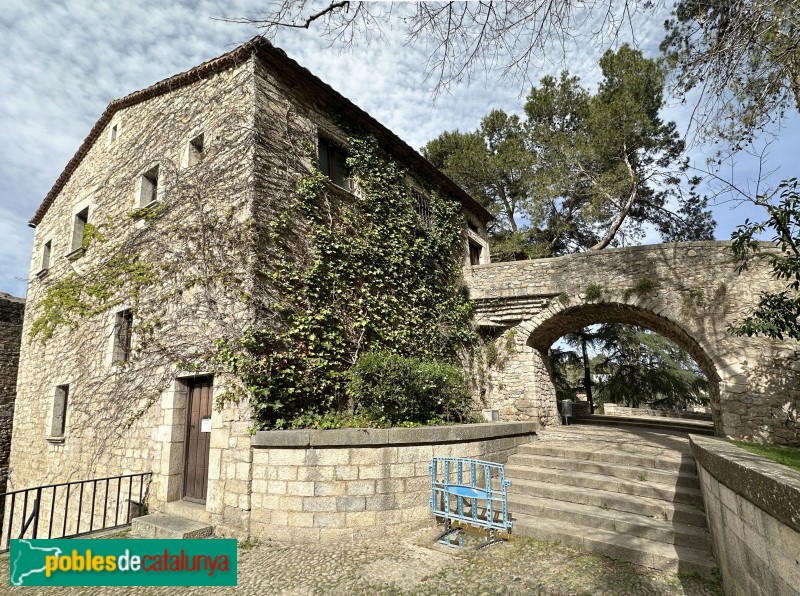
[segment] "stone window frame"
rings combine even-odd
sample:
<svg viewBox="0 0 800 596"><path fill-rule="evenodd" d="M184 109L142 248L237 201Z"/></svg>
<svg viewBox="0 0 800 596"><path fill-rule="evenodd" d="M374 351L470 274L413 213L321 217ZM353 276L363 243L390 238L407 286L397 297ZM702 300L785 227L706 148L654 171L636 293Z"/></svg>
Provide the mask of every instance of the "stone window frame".
<svg viewBox="0 0 800 596"><path fill-rule="evenodd" d="M40 255L40 266L36 276L41 279L48 275L52 262L52 237L42 244Z"/></svg>
<svg viewBox="0 0 800 596"><path fill-rule="evenodd" d="M67 438L68 430L68 418L70 397L72 392L72 384L68 382L56 383L53 387L50 410L51 414L45 437L48 442L55 444L63 444Z"/></svg>
<svg viewBox="0 0 800 596"><path fill-rule="evenodd" d="M163 168L161 162L152 162L146 167L140 170L136 176L136 182L134 198L134 207L138 209L141 208L148 208L162 202L164 190L163 177ZM152 176L155 172L155 194L150 189L152 186ZM150 200L145 203L142 199L150 197ZM145 182L149 182L150 188Z"/></svg>
<svg viewBox="0 0 800 596"><path fill-rule="evenodd" d="M339 142L331 135L327 134L323 131L318 131L317 138L317 154L316 165L320 172L328 178L331 184L338 189L351 194L356 195L356 185L355 180L351 175L343 179L347 182L347 186L343 186L336 181L330 174L330 167L323 169L322 156L323 148L327 148L327 152L334 151L334 154L341 154L346 161L347 155L347 149L344 143ZM328 152L326 156L326 163L330 166L330 156ZM344 160L342 164L344 167Z"/></svg>
<svg viewBox="0 0 800 596"><path fill-rule="evenodd" d="M71 211L71 225L69 251L65 257L71 260L76 259L83 255L84 251L83 246L83 233L86 224L90 223L92 216L96 209L96 206L90 196L74 205ZM84 218L80 217L83 212L87 213Z"/></svg>
<svg viewBox="0 0 800 596"><path fill-rule="evenodd" d="M121 122L119 118L112 118L108 128L107 139L107 148L109 148L116 143L119 139L121 134L122 128Z"/></svg>
<svg viewBox="0 0 800 596"><path fill-rule="evenodd" d="M107 326L108 332L108 340L106 364L109 368L120 368L126 364L130 359L130 355L137 346L136 335L132 332L136 322L136 315L133 309L128 303L124 302L109 313ZM123 360L119 358L120 351L118 329L119 322L118 319L119 315L126 312L131 312L132 316L131 320L130 343L128 350L128 358Z"/></svg>
<svg viewBox="0 0 800 596"><path fill-rule="evenodd" d="M471 229L468 227L464 229L465 243L465 266L469 267L473 266L471 261L470 244L473 244L480 248L480 261L477 265L482 265L490 263L490 258L488 242L482 237Z"/></svg>
<svg viewBox="0 0 800 596"><path fill-rule="evenodd" d="M199 127L192 130L183 141L180 156L180 161L181 169L189 168L197 165L203 162L208 154L210 135L205 127ZM201 150L197 152L196 140L201 139Z"/></svg>

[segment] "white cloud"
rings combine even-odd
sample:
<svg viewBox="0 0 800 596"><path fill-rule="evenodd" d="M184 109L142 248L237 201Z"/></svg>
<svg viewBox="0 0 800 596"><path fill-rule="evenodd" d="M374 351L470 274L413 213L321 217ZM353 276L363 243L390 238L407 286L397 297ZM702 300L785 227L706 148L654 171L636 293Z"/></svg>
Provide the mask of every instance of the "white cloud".
<svg viewBox="0 0 800 596"><path fill-rule="evenodd" d="M0 192L0 232L4 240L0 248L0 291L23 294L30 255L32 234L25 224L109 101L194 66L235 47L257 33L252 27L211 19L255 15L264 4L261 0L158 2L151 0L132 2L73 0L34 7L26 0L7 0L0 15L0 34L5 44L0 66L0 175L4 183ZM425 47L405 44L402 29L385 31L386 40L343 52L331 47L313 30L282 32L277 42L288 54L417 148L446 129L471 130L493 107L520 114L526 86L497 80L493 75L477 79L472 85L458 84L431 104L432 81L424 81ZM587 85L595 87L600 76L596 65L602 49L580 42L568 55L565 64ZM637 20L634 31L643 48L656 51L664 17ZM796 121L773 156L777 166L799 152ZM534 66L530 79L536 81L545 74L557 74L565 65L557 52ZM686 106L675 106L666 117L685 122L688 114Z"/></svg>

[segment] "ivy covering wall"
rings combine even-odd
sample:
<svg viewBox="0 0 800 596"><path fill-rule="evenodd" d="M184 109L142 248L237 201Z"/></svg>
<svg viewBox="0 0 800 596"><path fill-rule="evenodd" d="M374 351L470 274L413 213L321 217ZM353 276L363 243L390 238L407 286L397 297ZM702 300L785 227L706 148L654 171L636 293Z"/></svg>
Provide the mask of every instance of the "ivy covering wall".
<svg viewBox="0 0 800 596"><path fill-rule="evenodd" d="M458 353L472 342L470 303L461 282L464 217L459 203L415 181L429 199L430 215L429 221L416 213L409 172L387 156L372 137L349 137L347 167L357 182L357 196L338 188L317 170L301 180L291 203L270 224L266 238L278 262L263 261L257 274L274 286L276 299L265 307L268 312L279 315L277 324L250 328L239 340L219 342L218 361L242 383L227 398L249 397L260 425L271 428L332 424L331 414L342 415L358 425L390 422L359 408L359 396L347 391L351 369L364 354L380 353L414 359L420 363L436 363L453 368L445 377L464 388L463 376L453 374L459 367ZM292 239L299 224L310 242L305 266L299 266ZM406 382L396 388L398 395L412 390ZM466 411L462 401L458 413Z"/></svg>
<svg viewBox="0 0 800 596"><path fill-rule="evenodd" d="M243 211L244 203L221 210L205 199L221 191L230 196L230 183L204 164L190 171L162 162L166 189L162 204L131 211L125 221L103 220L87 227L83 254L70 273L50 284L38 304L30 337L46 343L63 328L78 329L85 318L100 321L122 305L134 311L134 343L130 361L114 368L86 392L115 394L114 403L127 405L135 381L138 410L127 417L133 420L157 399L178 370L217 373L227 389L220 401L247 399L252 407L255 428L283 428L297 426L377 425L462 420L471 409L459 360L474 340L469 299L461 281L464 217L460 203L433 190L382 151L372 137L352 136L347 142L349 173L356 182L355 194L339 188L313 167L300 179L290 200L274 201L267 218ZM351 369L368 353L370 374L379 379L381 362L414 382L397 382L398 399L407 404L419 398L429 405L391 411L425 412L424 419L404 420L403 415L384 417L364 382L352 383ZM431 217L421 217L415 210L414 188L425 192ZM440 387L445 398L431 410L431 387ZM304 147L310 161L316 164L316 146ZM238 197L247 196L245 186L235 189ZM243 147L225 147L222 151L241 151Z"/></svg>

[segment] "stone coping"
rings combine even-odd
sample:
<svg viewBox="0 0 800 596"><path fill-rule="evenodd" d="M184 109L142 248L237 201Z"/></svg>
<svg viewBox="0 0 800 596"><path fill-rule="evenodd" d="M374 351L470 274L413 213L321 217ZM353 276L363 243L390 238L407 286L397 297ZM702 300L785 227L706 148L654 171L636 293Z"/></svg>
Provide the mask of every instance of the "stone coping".
<svg viewBox="0 0 800 596"><path fill-rule="evenodd" d="M800 532L800 473L790 468L749 452L723 439L693 435L690 435L691 448L696 461L716 479L736 493L796 531Z"/></svg>
<svg viewBox="0 0 800 596"><path fill-rule="evenodd" d="M251 448L285 448L362 446L377 447L404 445L418 445L442 443L454 443L496 439L535 433L539 427L538 422L524 421L513 421L444 426L406 427L396 427L384 429L364 428L321 430L311 429L264 431L258 431L251 439Z"/></svg>

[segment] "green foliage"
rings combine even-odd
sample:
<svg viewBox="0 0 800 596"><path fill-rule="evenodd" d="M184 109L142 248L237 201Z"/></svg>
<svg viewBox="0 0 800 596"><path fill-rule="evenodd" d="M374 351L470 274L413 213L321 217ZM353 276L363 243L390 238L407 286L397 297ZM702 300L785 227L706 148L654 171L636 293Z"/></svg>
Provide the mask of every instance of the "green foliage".
<svg viewBox="0 0 800 596"><path fill-rule="evenodd" d="M415 423L448 422L452 421L463 422L469 419L471 399L464 380L462 369L456 365L410 357L405 357L386 352L367 352L362 354L349 374L348 393L352 400L355 412L361 414L370 419L389 424L408 422Z"/></svg>
<svg viewBox="0 0 800 596"><path fill-rule="evenodd" d="M593 284L588 286L584 292L586 302L587 301L595 301L601 299L603 294L603 287L599 285Z"/></svg>
<svg viewBox="0 0 800 596"><path fill-rule="evenodd" d="M648 278L643 278L638 280L632 288L628 288L624 293L625 301L633 295L639 298L646 296L655 292L658 287L658 283Z"/></svg>
<svg viewBox="0 0 800 596"><path fill-rule="evenodd" d="M672 408L708 402L708 381L687 353L665 337L636 326L617 324L604 324L594 328L587 328L581 332L565 336L565 344L578 347L584 339L593 353L589 363L592 396L596 404L611 402L637 407L641 403L649 403L662 408ZM585 371L581 355L571 349L552 349L556 390L562 398L575 398L576 389L585 389Z"/></svg>
<svg viewBox="0 0 800 596"><path fill-rule="evenodd" d="M736 445L750 452L774 461L800 471L800 448L786 447L774 445L765 445L736 441L731 441Z"/></svg>
<svg viewBox="0 0 800 596"><path fill-rule="evenodd" d="M800 109L800 73L798 12L800 8L799 0L679 0L675 5L672 19L666 22L667 35L660 48L676 74L676 89L685 95L693 91L701 91L700 102L694 113L700 133L707 138L722 138L738 149L751 142L759 131L778 125L787 110Z"/></svg>
<svg viewBox="0 0 800 596"><path fill-rule="evenodd" d="M50 339L60 325L74 327L80 319L97 315L122 302L120 289L129 288L129 299L135 300L144 287L158 282L155 272L156 264L145 262L136 254L125 250L119 244L113 246L107 255L104 255L101 267L94 269L83 275L73 272L47 286L42 299L37 302L37 315L32 324L29 334L30 339L37 339L43 343ZM86 251L93 242L104 243L108 240L94 225L85 224L82 249Z"/></svg>
<svg viewBox="0 0 800 596"><path fill-rule="evenodd" d="M526 120L495 110L482 120L479 130L467 133L445 132L422 148L425 156L499 216L491 234L493 259L499 261L548 257L592 248L599 249L641 237L645 223L656 225L665 241L711 239L714 223L706 207L708 202L693 191L699 180L687 176L688 162L682 157L684 146L673 123L663 123L659 114L664 105L664 69L660 62L645 58L641 52L624 45L619 50L606 52L600 62L604 77L596 94L592 94L566 71L559 78L545 77L531 91L524 107Z"/></svg>
<svg viewBox="0 0 800 596"><path fill-rule="evenodd" d="M459 349L474 340L469 325L471 306L461 283L463 217L458 203L433 191L428 194L432 221L428 227L416 213L407 180L407 171L385 155L372 138L351 137L348 142L350 174L358 180L359 197L341 191L317 170L300 181L292 203L270 223L269 241L277 246L275 261L267 263L262 275L274 285L275 302L269 307L280 316L277 326L247 331L240 339L221 341L216 361L241 380L241 394L250 396L257 422L264 428L284 428L305 415L311 421L332 411L343 412L347 409L348 371L364 351L385 351L429 361L455 362ZM293 229L300 225L309 241L309 254L299 261L291 245Z"/></svg>
<svg viewBox="0 0 800 596"><path fill-rule="evenodd" d="M564 292L560 293L557 298L559 302L562 306L568 306L570 302L570 298L568 294Z"/></svg>
<svg viewBox="0 0 800 596"><path fill-rule="evenodd" d="M786 290L774 293L762 292L756 309L731 331L736 335L764 335L782 340L785 336L800 341L800 195L797 178L793 178L780 183L780 200L775 204L770 203L766 197L759 197L757 204L766 209L768 218L761 222L752 222L748 219L732 233L732 249L739 262L738 271L743 272L747 270L753 258L765 259L771 268L773 277L786 282ZM770 246L777 247L777 251L762 252L763 243L757 237L769 230L772 235Z"/></svg>

